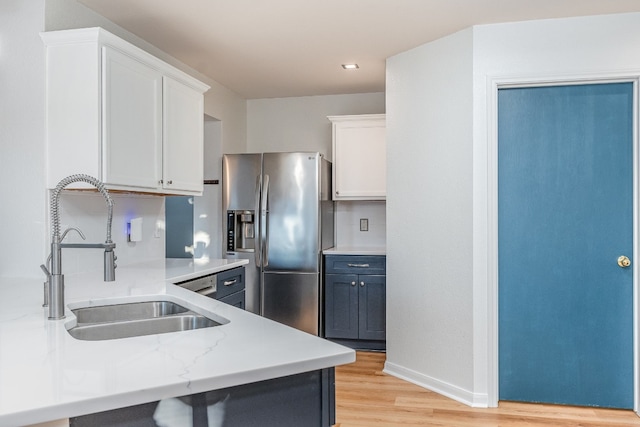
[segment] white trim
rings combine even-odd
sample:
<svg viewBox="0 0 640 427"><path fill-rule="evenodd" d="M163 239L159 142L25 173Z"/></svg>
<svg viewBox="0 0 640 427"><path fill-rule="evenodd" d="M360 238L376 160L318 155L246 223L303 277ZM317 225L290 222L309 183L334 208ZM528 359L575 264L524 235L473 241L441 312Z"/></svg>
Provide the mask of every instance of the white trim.
<svg viewBox="0 0 640 427"><path fill-rule="evenodd" d="M487 395L473 392L423 374L387 361L384 366L383 372L398 378L412 383L472 407L487 408Z"/></svg>
<svg viewBox="0 0 640 427"><path fill-rule="evenodd" d="M491 76L487 78L487 232L487 335L488 342L487 351L487 406L498 407L499 388L498 329L498 202L497 198L498 178L497 109L497 94L499 88L510 87L525 87L582 84L596 84L618 82L634 82L633 147L634 212L633 217L634 228L633 247L633 262L636 266L640 261L638 251L640 244L638 221L640 217L640 186L638 182L640 163L638 157L640 152L638 138L638 113L640 70L634 70L630 72L608 73L598 75L583 75L558 77ZM634 411L640 415L640 296L639 288L640 278L640 268L634 268L633 279L633 288L634 302L633 306L634 392Z"/></svg>
<svg viewBox="0 0 640 427"><path fill-rule="evenodd" d="M637 105L640 101L639 92L639 76L634 81L633 118L633 159L634 199L633 224L635 224L633 232L633 255L632 260L634 268L633 273L633 324L634 328L633 333L634 341L633 345L634 369L634 410L637 415L640 408L640 353L639 349L640 337L640 326L638 312L640 306L639 303L640 269L636 267L640 258L638 251L640 244L639 236L640 228L639 222L640 214L640 209L639 158L638 119L639 110Z"/></svg>

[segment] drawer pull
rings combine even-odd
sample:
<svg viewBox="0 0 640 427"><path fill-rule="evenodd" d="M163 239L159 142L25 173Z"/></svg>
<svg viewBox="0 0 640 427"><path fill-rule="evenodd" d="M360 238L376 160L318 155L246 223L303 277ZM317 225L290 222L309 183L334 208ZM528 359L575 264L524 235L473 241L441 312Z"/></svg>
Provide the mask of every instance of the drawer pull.
<svg viewBox="0 0 640 427"><path fill-rule="evenodd" d="M347 266L350 267L363 268L367 268L371 266L368 263L364 264L358 264L348 263Z"/></svg>
<svg viewBox="0 0 640 427"><path fill-rule="evenodd" d="M223 282L224 287L225 286L229 286L235 284L237 281L237 279L231 279L233 280L228 280Z"/></svg>

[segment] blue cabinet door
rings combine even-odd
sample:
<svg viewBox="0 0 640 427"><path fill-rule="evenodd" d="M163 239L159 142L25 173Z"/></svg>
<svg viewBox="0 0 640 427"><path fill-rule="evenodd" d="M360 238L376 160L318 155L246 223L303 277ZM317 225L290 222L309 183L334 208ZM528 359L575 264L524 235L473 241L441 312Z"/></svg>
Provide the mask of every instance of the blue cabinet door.
<svg viewBox="0 0 640 427"><path fill-rule="evenodd" d="M567 86L501 89L498 95L499 369L499 399L621 408L633 408L633 266L622 268L616 261L621 254L633 260L633 138L634 90L632 82Z"/></svg>
<svg viewBox="0 0 640 427"><path fill-rule="evenodd" d="M358 278L358 298L359 304L358 308L359 316L359 338L369 340L386 340L386 276L376 275L360 275Z"/></svg>
<svg viewBox="0 0 640 427"><path fill-rule="evenodd" d="M358 313L358 285L357 287L358 276L353 274L325 274L325 338L358 339L358 330L359 326Z"/></svg>

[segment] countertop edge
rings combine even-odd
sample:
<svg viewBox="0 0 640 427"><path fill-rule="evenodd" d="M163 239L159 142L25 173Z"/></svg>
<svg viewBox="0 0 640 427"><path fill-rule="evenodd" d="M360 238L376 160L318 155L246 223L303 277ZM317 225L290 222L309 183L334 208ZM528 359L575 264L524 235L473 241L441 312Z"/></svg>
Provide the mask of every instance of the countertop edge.
<svg viewBox="0 0 640 427"><path fill-rule="evenodd" d="M381 256L386 256L386 247L357 247L339 246L323 250L323 255L358 255Z"/></svg>

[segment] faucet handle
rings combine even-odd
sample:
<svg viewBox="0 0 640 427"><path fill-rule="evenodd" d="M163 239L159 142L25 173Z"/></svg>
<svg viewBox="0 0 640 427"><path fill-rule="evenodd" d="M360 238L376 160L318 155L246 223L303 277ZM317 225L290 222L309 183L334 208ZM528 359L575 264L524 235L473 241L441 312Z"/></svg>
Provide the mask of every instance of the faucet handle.
<svg viewBox="0 0 640 427"><path fill-rule="evenodd" d="M48 278L49 278L51 274L47 268L44 264L41 264L40 267L44 273L47 277Z"/></svg>
<svg viewBox="0 0 640 427"><path fill-rule="evenodd" d="M47 268L44 264L41 264L40 267L45 274L46 275L46 279L43 285L44 300L42 306L44 307L48 307L49 303L49 295L48 297L50 282L51 274ZM50 259L48 259L46 264L49 264Z"/></svg>

